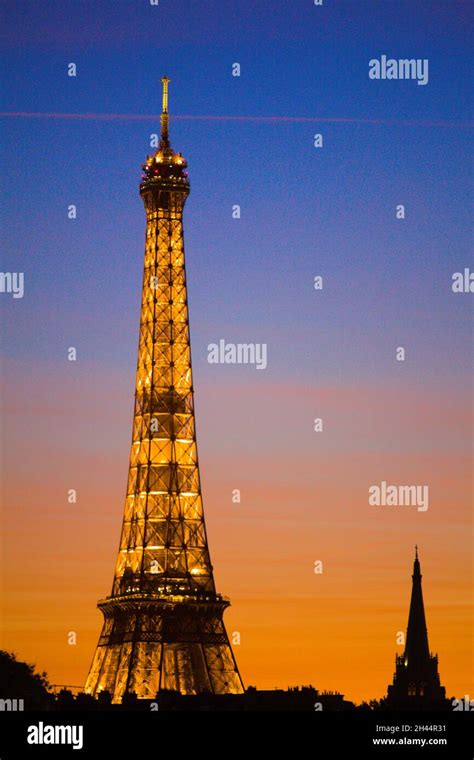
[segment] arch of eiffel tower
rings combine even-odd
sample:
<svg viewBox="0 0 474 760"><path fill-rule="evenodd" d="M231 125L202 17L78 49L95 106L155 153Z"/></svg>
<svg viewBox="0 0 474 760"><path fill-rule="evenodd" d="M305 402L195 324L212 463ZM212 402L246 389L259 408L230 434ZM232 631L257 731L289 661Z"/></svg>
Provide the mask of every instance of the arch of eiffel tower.
<svg viewBox="0 0 474 760"><path fill-rule="evenodd" d="M146 210L146 238L134 414L128 483L121 538L111 595L97 603L104 616L103 627L84 690L94 696L106 689L118 703L126 693L134 693L140 698L153 699L160 690L174 690L187 695L207 691L217 694L243 693L243 686L222 617L230 601L216 592L205 527L196 440L183 232L183 208L190 189L185 158L170 147L168 126L168 81L164 76L160 142L158 150L144 164L140 192Z"/></svg>

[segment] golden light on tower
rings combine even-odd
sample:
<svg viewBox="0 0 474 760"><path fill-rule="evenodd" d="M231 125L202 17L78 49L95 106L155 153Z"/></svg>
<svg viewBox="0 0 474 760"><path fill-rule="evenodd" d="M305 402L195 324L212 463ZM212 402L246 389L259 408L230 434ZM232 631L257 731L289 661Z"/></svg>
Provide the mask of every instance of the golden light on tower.
<svg viewBox="0 0 474 760"><path fill-rule="evenodd" d="M140 191L146 210L146 237L134 416L128 482L121 538L111 595L98 603L105 620L85 689L91 695L107 689L118 703L127 692L133 692L140 698L154 698L160 689L170 689L188 694L205 690L218 694L243 692L243 686L222 618L229 601L216 592L205 527L196 440L182 215L189 188L186 159L170 147L168 129L168 77L163 77L163 104L160 147L144 164Z"/></svg>
<svg viewBox="0 0 474 760"><path fill-rule="evenodd" d="M171 79L165 76L160 79L163 84L162 97L162 113L168 113L168 85Z"/></svg>
<svg viewBox="0 0 474 760"><path fill-rule="evenodd" d="M167 147L169 144L169 127L168 104L168 85L171 80L165 76L160 79L163 85L162 96L162 103L161 126L161 139L164 144L166 142Z"/></svg>

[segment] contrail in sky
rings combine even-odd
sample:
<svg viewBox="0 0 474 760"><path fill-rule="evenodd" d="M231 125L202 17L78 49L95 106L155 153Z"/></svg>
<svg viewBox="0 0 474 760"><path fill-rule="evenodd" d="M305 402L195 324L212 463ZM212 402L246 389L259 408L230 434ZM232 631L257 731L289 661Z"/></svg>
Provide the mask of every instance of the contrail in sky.
<svg viewBox="0 0 474 760"><path fill-rule="evenodd" d="M440 127L466 129L472 128L474 124L467 122L454 122L438 120L395 119L336 117L278 116L232 115L173 115L169 121L204 121L227 122L278 123L318 123L405 126ZM37 118L75 120L120 121L159 121L160 114L81 113L41 112L0 112L0 117L9 118Z"/></svg>

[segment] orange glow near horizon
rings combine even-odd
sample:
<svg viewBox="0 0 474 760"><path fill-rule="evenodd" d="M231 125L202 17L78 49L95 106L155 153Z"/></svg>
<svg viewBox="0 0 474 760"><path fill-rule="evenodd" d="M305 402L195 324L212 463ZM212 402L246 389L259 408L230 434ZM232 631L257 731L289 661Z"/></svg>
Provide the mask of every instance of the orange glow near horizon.
<svg viewBox="0 0 474 760"><path fill-rule="evenodd" d="M415 543L419 547L430 648L439 655L439 675L449 697L473 693L470 613L472 598L470 511L472 484L466 441L471 427L467 399L460 394L441 409L435 390L340 386L317 388L302 385L220 381L213 384L195 369L198 440L207 530L217 589L233 602L224 617L229 637L238 630L242 643L233 648L244 683L263 689L309 683L319 689L338 690L355 702L383 697L393 676L395 657L404 651L396 642L397 632L406 631ZM84 684L103 621L95 603L110 593L121 528L128 463L132 407L133 368L122 372L101 366L36 363L34 391L30 383L31 369L26 363L7 361L5 391L11 403L4 425L4 467L1 647L47 671L51 684ZM393 483L429 484L430 504L425 514L411 507L369 507L368 487L384 480ZM323 407L328 421L326 439L312 431L314 409ZM67 491L77 489L77 504L68 504ZM77 646L67 645L70 630L77 632ZM232 503L232 490L241 490L241 504ZM316 560L323 562L323 573L313 572Z"/></svg>

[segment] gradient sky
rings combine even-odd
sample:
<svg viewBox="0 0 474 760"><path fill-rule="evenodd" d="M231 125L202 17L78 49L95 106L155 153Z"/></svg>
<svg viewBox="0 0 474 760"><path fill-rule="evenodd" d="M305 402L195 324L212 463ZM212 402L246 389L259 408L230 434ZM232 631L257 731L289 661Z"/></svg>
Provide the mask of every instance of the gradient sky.
<svg viewBox="0 0 474 760"><path fill-rule="evenodd" d="M138 185L151 134L159 129L160 76L170 75L171 142L189 161L191 189L184 216L199 451L208 534L218 590L232 598L226 629L242 634L235 653L245 683L267 688L303 683L341 691L354 700L383 696L393 674L397 632L406 628L415 542L419 544L430 645L439 654L441 679L449 695L472 693L472 451L472 295L451 293L451 274L470 266L469 65L469 2L349 0L314 6L311 0L159 1L47 2L39 3L3 2L2 271L25 272L24 299L1 293L3 362L2 468L3 472L2 645L48 671L52 683L82 684L103 622L95 602L110 592L122 517L131 430L145 223ZM429 511L368 506L368 487L381 482L430 485ZM268 343L268 369L207 364L207 344L220 340ZM383 54L396 58L429 58L429 83L369 80L368 61ZM77 347L78 362L66 361L67 346ZM396 346L406 347L406 362L395 362ZM313 433L313 418L323 417L324 433ZM67 504L67 489L77 488L78 504ZM406 220L395 219L396 204L406 205ZM324 276L323 292L312 288L315 275ZM77 204L77 220L67 219L68 204ZM312 147L316 132L323 134L323 150ZM77 78L65 74L70 61L77 63ZM241 78L230 76L233 62L241 63ZM241 488L242 504L230 501L234 488ZM232 204L241 205L241 220L232 219ZM77 631L77 646L66 643L70 630ZM312 572L317 559L323 560L323 575Z"/></svg>

